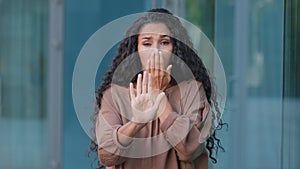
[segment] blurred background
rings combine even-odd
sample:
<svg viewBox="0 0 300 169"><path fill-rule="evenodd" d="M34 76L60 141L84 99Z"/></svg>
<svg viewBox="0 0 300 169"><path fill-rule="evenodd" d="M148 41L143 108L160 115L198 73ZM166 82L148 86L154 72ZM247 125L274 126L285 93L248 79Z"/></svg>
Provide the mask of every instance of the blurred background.
<svg viewBox="0 0 300 169"><path fill-rule="evenodd" d="M76 116L73 105L72 96L72 78L74 66L79 53L84 44L93 33L107 23L123 16L144 11L156 7L165 7L175 14L189 21L201 29L215 46L225 69L227 84L227 100L223 119L229 124L228 128L218 132L226 151L218 153L218 163L210 166L217 169L300 169L300 110L300 56L300 14L300 0L132 0L128 1L76 0L0 0L0 169L84 169L91 168L92 160L95 156L87 157L89 138L82 129ZM104 64L99 69L95 89L101 81L101 77L110 64ZM114 53L107 57L107 63L112 59Z"/></svg>

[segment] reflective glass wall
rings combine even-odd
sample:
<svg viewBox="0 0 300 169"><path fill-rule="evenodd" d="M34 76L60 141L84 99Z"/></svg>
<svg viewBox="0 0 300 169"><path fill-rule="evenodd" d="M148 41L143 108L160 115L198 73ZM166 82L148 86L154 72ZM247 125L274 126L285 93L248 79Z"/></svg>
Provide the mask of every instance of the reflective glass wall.
<svg viewBox="0 0 300 169"><path fill-rule="evenodd" d="M299 57L300 53L300 47L299 49L300 41L300 17L299 19L300 1L298 0L291 0L285 2L285 22L284 57L284 75L283 84L284 88L283 99L283 146L282 168L287 169L295 169L299 168L300 164L299 158L300 154L299 152L300 148L299 144L300 140L300 110L299 112L300 104L300 67L299 69L300 59Z"/></svg>
<svg viewBox="0 0 300 169"><path fill-rule="evenodd" d="M62 159L61 156L61 116L62 96L61 81L62 73L61 69L62 49L62 31L61 22L63 18L61 14L63 3L57 3L60 1L38 0L1 0L0 3L0 169L20 169L61 168Z"/></svg>
<svg viewBox="0 0 300 169"><path fill-rule="evenodd" d="M254 169L271 168L269 169L281 168L282 128L282 112L283 72L283 54L284 2L280 0L252 0L236 1L227 0L223 1L216 1L216 19L215 44L225 67L228 87L228 97L226 109L224 116L225 121L229 123L229 128L228 132L222 132L225 142L226 152L220 155L221 159L221 163L217 165L217 168L233 168Z"/></svg>
<svg viewBox="0 0 300 169"><path fill-rule="evenodd" d="M0 100L0 168L7 169L13 169L17 168L32 169L45 168L48 164L48 136L49 132L48 128L47 99L47 81L48 35L48 0L1 0L0 3Z"/></svg>

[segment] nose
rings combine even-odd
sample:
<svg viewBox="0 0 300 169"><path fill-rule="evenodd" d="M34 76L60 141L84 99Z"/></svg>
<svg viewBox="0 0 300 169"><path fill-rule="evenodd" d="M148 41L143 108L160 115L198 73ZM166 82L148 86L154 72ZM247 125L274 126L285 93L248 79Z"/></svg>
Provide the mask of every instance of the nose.
<svg viewBox="0 0 300 169"><path fill-rule="evenodd" d="M159 42L158 44L157 42L154 46L154 49L152 49L156 52L159 52L161 47L160 46Z"/></svg>

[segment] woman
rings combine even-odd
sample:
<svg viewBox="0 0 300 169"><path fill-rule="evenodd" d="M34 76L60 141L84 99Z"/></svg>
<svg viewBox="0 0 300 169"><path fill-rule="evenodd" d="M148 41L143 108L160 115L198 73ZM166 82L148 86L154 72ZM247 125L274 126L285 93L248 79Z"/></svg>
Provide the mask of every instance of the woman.
<svg viewBox="0 0 300 169"><path fill-rule="evenodd" d="M178 19L167 10L159 8L151 10L134 22L127 32L119 47L118 52L109 71L105 75L103 82L98 88L97 107L93 117L95 138L91 145L91 150L98 152L99 162L108 168L124 169L129 168L153 168L172 169L181 168L185 169L196 168L208 168L208 155L214 163L216 160L213 156L213 150L223 149L220 145L220 141L215 137L214 114L210 106L215 105L216 115L220 114L212 89L211 82L206 69L201 60L194 51L186 30ZM218 118L219 126L223 125L222 121Z"/></svg>

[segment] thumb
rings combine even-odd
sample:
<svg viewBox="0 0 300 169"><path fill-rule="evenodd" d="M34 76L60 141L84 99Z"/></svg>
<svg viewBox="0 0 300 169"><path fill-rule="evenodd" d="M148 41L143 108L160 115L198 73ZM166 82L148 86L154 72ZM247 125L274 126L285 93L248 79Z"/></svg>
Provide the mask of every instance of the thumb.
<svg viewBox="0 0 300 169"><path fill-rule="evenodd" d="M169 65L166 70L166 77L168 84L170 82L171 78L171 73L172 65Z"/></svg>
<svg viewBox="0 0 300 169"><path fill-rule="evenodd" d="M171 73L172 65L169 65L166 70L166 71L168 74L169 76Z"/></svg>

